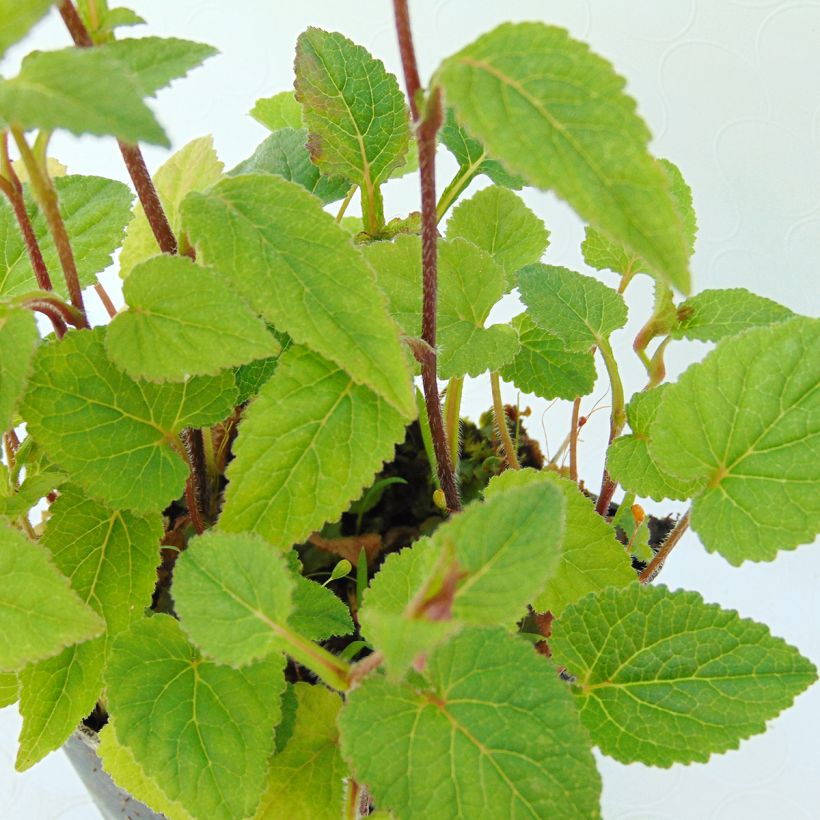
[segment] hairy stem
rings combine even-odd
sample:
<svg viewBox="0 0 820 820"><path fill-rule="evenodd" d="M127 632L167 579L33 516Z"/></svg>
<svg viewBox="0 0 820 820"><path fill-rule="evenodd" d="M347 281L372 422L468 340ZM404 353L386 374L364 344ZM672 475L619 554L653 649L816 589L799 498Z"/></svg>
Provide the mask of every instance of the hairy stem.
<svg viewBox="0 0 820 820"><path fill-rule="evenodd" d="M577 483L578 479L577 456L577 447L579 428L580 405L581 401L580 396L574 400L573 404L570 435L569 438L569 476L572 481Z"/></svg>
<svg viewBox="0 0 820 820"><path fill-rule="evenodd" d="M50 178L41 167L28 144L22 131L12 127L11 132L28 173L32 189L46 220L56 248L71 302L83 316L82 327L88 327L80 284L73 252L60 210L57 195Z"/></svg>
<svg viewBox="0 0 820 820"><path fill-rule="evenodd" d="M678 521L674 528L652 560L642 572L639 576L640 582L645 584L653 580L660 571L667 558L688 528L690 521L691 507Z"/></svg>
<svg viewBox="0 0 820 820"><path fill-rule="evenodd" d="M117 315L117 310L115 305L101 283L97 281L94 286L95 291L100 299L110 319L113 318Z"/></svg>
<svg viewBox="0 0 820 820"><path fill-rule="evenodd" d="M490 374L495 421L498 429L507 463L510 468L517 470L521 468L517 458L516 449L512 441L510 436L506 413L504 409L500 389L500 379L497 371Z"/></svg>
<svg viewBox="0 0 820 820"><path fill-rule="evenodd" d="M421 221L423 288L422 338L431 349L431 354L422 365L422 382L440 483L450 512L461 510L460 495L444 427L437 382L436 351L437 261L437 228L435 170L436 136L443 117L440 90L435 88L431 92L422 118L418 105L421 89L410 27L407 0L394 0L396 26L408 96L415 125L419 156L419 168L421 187Z"/></svg>
<svg viewBox="0 0 820 820"><path fill-rule="evenodd" d="M56 336L59 339L63 338L68 328L59 310L49 303L37 300L33 300L27 303L27 307L46 316L50 320Z"/></svg>

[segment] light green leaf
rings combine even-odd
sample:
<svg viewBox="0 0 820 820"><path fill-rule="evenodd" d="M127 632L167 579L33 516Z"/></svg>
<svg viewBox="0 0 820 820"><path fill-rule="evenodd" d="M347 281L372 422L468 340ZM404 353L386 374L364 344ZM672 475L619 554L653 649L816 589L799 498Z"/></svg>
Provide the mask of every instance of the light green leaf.
<svg viewBox="0 0 820 820"><path fill-rule="evenodd" d="M684 301L678 308L678 324L671 332L672 338L684 338L715 342L753 327L781 322L794 316L792 311L774 301L750 292L744 288L706 290Z"/></svg>
<svg viewBox="0 0 820 820"><path fill-rule="evenodd" d="M513 318L511 323L518 335L520 348L514 359L499 370L501 377L506 381L514 384L522 392L531 393L548 400L559 398L571 400L591 392L596 379L596 374L593 355L589 351L581 352L569 349L561 339L537 326L526 311Z"/></svg>
<svg viewBox="0 0 820 820"><path fill-rule="evenodd" d="M521 198L507 188L492 186L478 192L455 209L447 224L447 239L463 238L489 253L505 273L505 291L510 291L517 285L516 271L525 265L539 262L549 243L549 233L542 222L526 205Z"/></svg>
<svg viewBox="0 0 820 820"><path fill-rule="evenodd" d="M563 532L560 560L556 569L549 577L543 591L532 603L537 612L549 611L558 618L566 607L588 594L610 586L625 586L636 580L630 558L623 546L616 538L613 528L595 512L593 501L580 492L576 483L559 477L554 473L527 468L517 471L507 471L491 479L485 492L485 499L513 488L539 482L552 484L563 493L566 511L566 520Z"/></svg>
<svg viewBox="0 0 820 820"><path fill-rule="evenodd" d="M95 283L97 275L111 264L112 255L122 242L124 226L128 222L133 195L127 186L118 181L92 176L70 175L53 179L58 196L60 209L72 246L80 284L85 287ZM0 206L0 239L4 252L0 256L0 294L7 295L23 294L38 287L25 245L11 211L3 202ZM67 289L60 273L61 269L58 254L43 214L34 202L26 185L26 204L34 233L42 252L44 262L50 273L55 290L62 298L67 298Z"/></svg>
<svg viewBox="0 0 820 820"><path fill-rule="evenodd" d="M113 506L142 511L156 511L181 494L189 471L181 455L177 435L184 427L199 427L220 421L232 412L236 393L233 374L227 371L216 377L195 377L182 384L157 385L133 380L112 365L104 352L105 327L89 331L73 331L58 343L43 345L38 352L22 411L31 433L51 459L67 471L89 494Z"/></svg>
<svg viewBox="0 0 820 820"><path fill-rule="evenodd" d="M24 59L19 74L11 80L0 79L0 121L26 130L34 128L51 130L62 127L74 134L111 135L130 143L145 142L169 147L168 138L150 110L143 101L143 90L128 69L103 50L95 48L77 49L73 47L57 51L34 51Z"/></svg>
<svg viewBox="0 0 820 820"><path fill-rule="evenodd" d="M132 78L145 95L152 96L160 89L168 85L172 80L182 77L205 60L219 52L212 46L187 40L170 37L150 37L130 38L107 43L96 48L121 64L129 73Z"/></svg>
<svg viewBox="0 0 820 820"><path fill-rule="evenodd" d="M217 662L239 667L268 656L282 646L279 636L292 611L293 578L283 555L260 537L247 533L236 534L211 532L190 541L188 547L177 561L174 572L174 601L184 629L194 644Z"/></svg>
<svg viewBox="0 0 820 820"><path fill-rule="evenodd" d="M129 749L120 743L116 735L115 720L109 716L109 720L100 733L100 741L97 753L101 760L104 769L112 778L116 784L153 810L175 820L196 820L178 803L170 800L164 793L155 779L148 777Z"/></svg>
<svg viewBox="0 0 820 820"><path fill-rule="evenodd" d="M278 329L342 367L359 383L369 386L408 417L416 412L409 376L395 325L388 317L373 276L347 234L322 209L321 202L298 186L274 175L248 175L225 180L205 194L190 194L183 207L185 226L203 261L219 270L259 313Z"/></svg>
<svg viewBox="0 0 820 820"><path fill-rule="evenodd" d="M278 356L256 360L242 365L235 370L235 378L238 394L236 400L237 404L243 404L258 393L264 383L269 380L276 368L278 361Z"/></svg>
<svg viewBox="0 0 820 820"><path fill-rule="evenodd" d="M191 375L216 375L223 369L278 354L282 347L262 320L228 287L217 273L197 265L187 258L160 255L133 268L122 289L129 310L117 314L106 333L106 351L113 364L132 377L158 381L183 381Z"/></svg>
<svg viewBox="0 0 820 820"><path fill-rule="evenodd" d="M623 242L610 238L591 227L587 226L584 242L581 247L585 263L598 270L610 270L628 279L638 272L652 274L650 267L638 254L628 248ZM697 223L693 205L692 192L677 166L669 160L659 158L658 163L667 176L673 198L682 222L684 237L689 256L693 253L697 229Z"/></svg>
<svg viewBox="0 0 820 820"><path fill-rule="evenodd" d="M20 532L0 523L0 575L4 579L0 589L0 671L15 670L25 665L54 655L70 644L85 641L95 637L103 631L104 621L82 601L70 587L68 579L54 567L45 548L28 540Z"/></svg>
<svg viewBox="0 0 820 820"><path fill-rule="evenodd" d="M335 723L342 704L338 695L322 686L314 686L304 683L297 683L293 687L298 703L293 733L282 751L271 759L267 777L267 784L255 816L256 820L275 820L286 817L290 820L337 820L342 814L344 791L343 780L348 774L339 749L339 734Z"/></svg>
<svg viewBox="0 0 820 820"><path fill-rule="evenodd" d="M23 2L19 0L0 0L0 58L9 47L22 39L35 24L45 15L55 0L27 0Z"/></svg>
<svg viewBox="0 0 820 820"><path fill-rule="evenodd" d="M550 663L519 639L500 629L467 629L429 657L425 680L412 685L369 676L350 696L339 718L343 754L358 781L367 783L377 804L406 820L442 820L459 817L483 820L499 817L599 817L600 779L591 753L589 739L572 704L570 694Z"/></svg>
<svg viewBox="0 0 820 820"><path fill-rule="evenodd" d="M21 688L20 712L23 720L17 763L18 770L25 770L62 745L84 716L90 713L102 690L102 675L106 652L106 641L141 617L145 608L149 607L156 582L156 568L160 561L159 544L163 529L159 515L142 518L125 511L114 511L84 497L75 487L67 485L53 505L42 542L52 554L54 564L70 579L72 587L81 599L106 620L106 636L68 648L55 657L25 667L20 674Z"/></svg>
<svg viewBox="0 0 820 820"><path fill-rule="evenodd" d="M497 370L513 359L518 349L517 334L507 325L483 326L491 309L503 295L504 272L485 251L460 238L439 243L439 284L437 309L438 373L441 378L468 375L477 376L488 369ZM390 312L408 336L420 337L422 302L421 246L419 236L403 235L389 243L381 242L365 246L364 254L377 273L377 281L388 297Z"/></svg>
<svg viewBox="0 0 820 820"><path fill-rule="evenodd" d="M536 264L528 266L519 272L519 288L522 300L527 306L530 316L538 326L578 349L587 350L609 336L613 331L625 325L627 318L627 308L622 296L594 278L560 267Z"/></svg>
<svg viewBox="0 0 820 820"><path fill-rule="evenodd" d="M130 750L143 773L161 785L169 800L180 803L192 816L220 820L229 820L254 814L263 787L268 758L273 750L274 729L280 718L280 699L284 686L284 656L277 654L263 662L238 670L203 659L185 639L178 622L166 615L157 615L138 623L114 640L106 672L108 705L116 723L117 739Z"/></svg>
<svg viewBox="0 0 820 820"><path fill-rule="evenodd" d="M774 560L778 549L789 549L811 540L820 528L820 496L816 491L820 467L820 321L799 317L776 324L757 328L725 339L700 363L691 366L663 396L652 429L650 453L660 468L702 488L693 501L691 523L707 550L720 552L729 562L738 565L745 560Z"/></svg>
<svg viewBox="0 0 820 820"><path fill-rule="evenodd" d="M292 91L284 91L270 97L258 99L249 114L272 132L286 128L299 130L303 128L302 115L302 106L296 99Z"/></svg>
<svg viewBox="0 0 820 820"><path fill-rule="evenodd" d="M485 148L480 142L472 137L457 123L453 108L448 108L444 123L439 133L441 141L455 157L460 166L460 170L469 180L480 174L484 174L496 184L513 189L521 189L525 183L522 178L509 173L497 160L489 158Z"/></svg>
<svg viewBox="0 0 820 820"><path fill-rule="evenodd" d="M503 24L443 62L433 80L443 86L448 100L465 126L513 171L541 189L551 189L568 201L584 220L617 239L648 260L654 271L683 292L689 289L688 257L684 229L670 190L669 178L646 150L650 132L635 112L635 102L623 92L624 81L606 60L592 53L586 44L570 38L566 30L537 23Z"/></svg>
<svg viewBox="0 0 820 820"><path fill-rule="evenodd" d="M535 485L512 489L483 503L475 502L436 530L432 538L423 540L386 561L365 595L360 618L365 635L386 657L391 672L401 673L420 651L429 649L453 632L459 624L426 615L432 602L438 605L437 596L446 585L455 581L449 615L457 621L481 625L512 624L523 615L527 605L536 598L559 563L565 504L558 488L539 482Z"/></svg>
<svg viewBox="0 0 820 820"><path fill-rule="evenodd" d="M652 390L635 393L626 408L627 416L632 433L618 437L609 447L607 454L607 468L612 478L625 488L644 498L648 497L658 501L669 499L686 500L699 490L697 482L684 480L660 468L654 457L650 446L654 421L664 393L672 385L661 385Z"/></svg>
<svg viewBox="0 0 820 820"><path fill-rule="evenodd" d="M202 191L214 184L221 178L224 166L218 158L214 149L212 136L206 136L191 141L169 158L153 175L154 184L170 225L176 236L182 234L181 203L190 191ZM157 242L146 218L141 204L137 203L123 243L120 259L120 274L124 279L136 264L159 253Z"/></svg>
<svg viewBox="0 0 820 820"><path fill-rule="evenodd" d="M738 748L740 740L765 731L765 723L792 704L793 698L817 679L816 669L792 647L771 635L767 627L704 601L698 593L634 584L624 589L608 589L585 598L566 610L554 626L550 644L554 659L576 677L575 695L582 720L602 752L624 763L641 762L666 768L675 763L706 762L712 754Z"/></svg>
<svg viewBox="0 0 820 820"><path fill-rule="evenodd" d="M304 122L310 135L309 148L314 162L326 175L346 177L357 184L372 197L375 188L390 176L392 170L402 164L407 153L410 135L409 118L404 96L395 77L385 70L383 63L339 33L309 27L297 40L295 67L296 98L302 105Z"/></svg>
<svg viewBox="0 0 820 820"><path fill-rule="evenodd" d="M17 700L19 696L19 681L16 673L11 672L9 673L0 673L0 709L14 704Z"/></svg>
<svg viewBox="0 0 820 820"><path fill-rule="evenodd" d="M302 636L315 641L325 640L333 636L344 636L352 633L355 628L348 607L329 589L300 575L296 575L292 598L293 608L289 621L292 628Z"/></svg>
<svg viewBox="0 0 820 820"><path fill-rule="evenodd" d="M31 369L32 361L39 338L33 313L27 309L0 305L0 361L2 365L0 372L0 429L5 431L12 427L18 404L24 392Z"/></svg>
<svg viewBox="0 0 820 820"><path fill-rule="evenodd" d="M270 135L257 147L252 156L242 162L229 172L230 177L243 174L264 173L275 174L302 186L320 199L324 205L345 198L351 186L351 182L343 177L329 177L321 173L311 160L307 147L307 133L302 127L298 129L284 128L276 131Z"/></svg>
<svg viewBox="0 0 820 820"><path fill-rule="evenodd" d="M294 345L281 355L276 371L246 412L233 450L235 457L226 471L229 482L219 528L236 532L249 531L259 533L277 547L284 550L342 514L394 452L395 445L403 440L408 416L402 416L368 388L355 383L344 371L307 349Z"/></svg>

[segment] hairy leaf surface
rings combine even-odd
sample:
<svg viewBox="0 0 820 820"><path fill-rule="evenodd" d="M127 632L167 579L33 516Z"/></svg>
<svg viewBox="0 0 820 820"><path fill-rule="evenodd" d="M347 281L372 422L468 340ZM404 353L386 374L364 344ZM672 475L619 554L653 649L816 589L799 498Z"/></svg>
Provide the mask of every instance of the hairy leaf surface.
<svg viewBox="0 0 820 820"><path fill-rule="evenodd" d="M550 643L554 659L576 677L575 694L582 721L601 751L624 763L638 762L665 767L675 763L706 762L711 754L737 748L740 740L765 731L765 722L778 714L818 677L815 668L792 647L771 635L767 627L705 602L697 592L671 591L664 587L644 587L636 583L625 589L609 589L587 597L567 609L555 625Z"/></svg>
<svg viewBox="0 0 820 820"><path fill-rule="evenodd" d="M553 666L522 641L499 628L469 628L435 651L429 659L424 679L401 684L370 676L350 694L339 720L343 755L350 764L355 777L369 786L378 805L405 819L443 820L455 817L483 818L506 817L599 817L600 780L590 749L590 741L579 720L568 690L556 674Z"/></svg>
<svg viewBox="0 0 820 820"><path fill-rule="evenodd" d="M0 523L0 575L4 579L0 591L0 671L15 670L25 665L54 655L70 644L86 641L99 635L104 630L104 622L71 588L68 580L53 564L47 551L4 523Z"/></svg>
<svg viewBox="0 0 820 820"><path fill-rule="evenodd" d="M280 699L284 686L284 657L280 654L239 670L203 659L184 638L179 622L160 613L134 625L114 640L106 673L109 708L116 722L117 739L130 750L145 775L161 785L169 800L181 803L192 816L228 820L254 814L264 782L267 760L273 750L274 728L280 720Z"/></svg>
<svg viewBox="0 0 820 820"><path fill-rule="evenodd" d="M395 325L388 316L370 270L348 236L321 207L321 203L302 188L275 175L245 175L225 180L205 194L190 194L183 206L184 224L205 263L212 265L275 327L345 369L358 383L368 386L409 417L416 412L408 372Z"/></svg>
<svg viewBox="0 0 820 820"><path fill-rule="evenodd" d="M505 381L513 383L521 391L534 394L548 400L559 398L571 400L592 392L596 377L594 358L590 352L570 349L559 337L539 328L526 311L513 318L511 325L518 334L520 348L514 359L500 369L500 375Z"/></svg>
<svg viewBox="0 0 820 820"><path fill-rule="evenodd" d="M197 265L187 258L160 255L133 268L122 289L129 309L117 315L110 324L106 336L106 352L113 363L132 377L158 381L183 381L191 375L216 375L223 369L278 354L282 347L264 323L242 298L232 291L217 273Z"/></svg>
<svg viewBox="0 0 820 820"><path fill-rule="evenodd" d="M337 366L305 348L294 345L281 355L275 374L261 388L257 399L248 408L234 447L235 457L227 469L228 485L219 528L228 531L251 531L262 535L275 546L285 550L327 522L336 520L363 491L403 438L408 416L403 416L370 389L356 383Z"/></svg>
<svg viewBox="0 0 820 820"><path fill-rule="evenodd" d="M91 495L113 506L147 512L161 509L182 492L189 469L179 454L178 434L184 427L199 427L219 421L231 414L236 394L232 372L225 372L216 377L195 377L184 383L159 385L135 381L113 366L105 354L105 328L69 333L61 342L44 345L39 349L22 412L30 431L48 455Z"/></svg>
<svg viewBox="0 0 820 820"><path fill-rule="evenodd" d="M0 361L2 365L0 372L0 429L7 430L12 427L17 407L25 389L31 368L32 361L39 338L33 313L26 309L9 307L0 304Z"/></svg>
<svg viewBox="0 0 820 820"><path fill-rule="evenodd" d="M124 65L103 50L94 48L78 49L72 48L55 51L34 51L24 59L19 74L11 80L0 79L0 122L26 130L35 128L44 129L64 128L74 134L111 135L130 143L145 142L169 147L168 138L143 99L143 90L138 81Z"/></svg>
<svg viewBox="0 0 820 820"><path fill-rule="evenodd" d="M444 61L433 79L444 87L448 100L465 126L513 171L540 188L556 190L586 220L643 256L657 273L684 292L689 290L688 260L682 223L670 189L669 179L648 152L649 130L636 114L634 101L623 92L624 81L606 60L592 53L586 44L572 39L565 30L536 23L503 24Z"/></svg>
<svg viewBox="0 0 820 820"><path fill-rule="evenodd" d="M820 477L820 337L820 321L800 317L724 339L703 361L690 367L662 396L652 429L650 453L660 467L700 488L692 507L692 525L709 551L717 551L736 566L746 560L774 560L779 549L791 549L812 539L820 527L820 499L815 487Z"/></svg>

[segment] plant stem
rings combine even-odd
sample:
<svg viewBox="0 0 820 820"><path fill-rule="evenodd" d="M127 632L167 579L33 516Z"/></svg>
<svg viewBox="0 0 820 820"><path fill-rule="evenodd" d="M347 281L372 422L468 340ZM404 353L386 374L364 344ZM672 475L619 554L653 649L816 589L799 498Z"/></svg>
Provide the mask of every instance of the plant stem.
<svg viewBox="0 0 820 820"><path fill-rule="evenodd" d="M436 212L437 222L440 222L449 209L459 196L474 178L480 164L484 161L486 154L482 154L478 161L469 165L461 166L455 176L443 191L437 205Z"/></svg>
<svg viewBox="0 0 820 820"><path fill-rule="evenodd" d="M113 318L117 315L117 310L110 297L100 282L98 280L94 286L95 291L100 299L110 319Z"/></svg>
<svg viewBox="0 0 820 820"><path fill-rule="evenodd" d="M504 409L500 389L500 379L497 371L490 374L494 413L496 424L500 435L505 456L508 465L511 469L520 470L520 465L517 458L516 451L510 436L506 413Z"/></svg>
<svg viewBox="0 0 820 820"><path fill-rule="evenodd" d="M361 787L356 780L351 777L348 781L348 788L346 798L344 814L344 820L358 820L359 816L360 792Z"/></svg>
<svg viewBox="0 0 820 820"><path fill-rule="evenodd" d="M409 19L407 0L394 0L395 19L408 96L415 125L419 156L419 170L421 186L421 221L423 288L422 338L432 350L432 354L422 365L422 382L440 482L449 511L459 511L461 507L460 495L444 428L437 382L436 353L437 253L437 232L435 170L436 135L443 118L440 90L435 87L431 92L422 118L417 103L421 90Z"/></svg>
<svg viewBox="0 0 820 820"><path fill-rule="evenodd" d="M622 431L626 421L625 402L623 387L613 352L608 340L602 337L597 340L597 346L603 358L610 382L612 394L612 405L610 423L609 445ZM618 483L612 480L606 468L604 468L600 492L596 506L598 514L605 517L608 511L611 500Z"/></svg>
<svg viewBox="0 0 820 820"><path fill-rule="evenodd" d="M118 139L118 144L126 166L133 183L146 217L162 252L176 255L178 248L177 241L168 221L139 147L135 145L129 145ZM84 48L94 47L94 43L90 35L71 0L62 0L59 4L59 12L77 47Z"/></svg>
<svg viewBox="0 0 820 820"><path fill-rule="evenodd" d="M577 446L579 427L580 405L581 401L580 396L574 400L573 404L571 426L569 441L569 474L570 480L577 483L578 479L577 458Z"/></svg>
<svg viewBox="0 0 820 820"><path fill-rule="evenodd" d="M22 186L10 160L8 152L8 133L4 132L0 141L0 188L9 200L12 206L25 243L31 264L39 287L43 290L50 291L53 287L25 205Z"/></svg>
<svg viewBox="0 0 820 820"><path fill-rule="evenodd" d="M280 625L271 623L270 625L282 642L284 650L297 662L313 672L323 680L326 684L339 691L347 691L350 687L350 675L352 668L350 664L288 628Z"/></svg>
<svg viewBox="0 0 820 820"><path fill-rule="evenodd" d="M88 327L80 284L73 253L65 226L59 208L59 204L56 192L50 179L35 158L21 130L13 127L11 132L29 175L31 186L39 205L42 210L52 235L61 265L71 302L80 312L83 318L82 327Z"/></svg>
<svg viewBox="0 0 820 820"><path fill-rule="evenodd" d="M688 528L690 521L691 507L678 521L674 528L652 560L642 572L639 576L640 582L645 584L653 580L660 571L667 558Z"/></svg>
<svg viewBox="0 0 820 820"><path fill-rule="evenodd" d="M335 218L335 223L340 223L358 187L356 184L353 184L348 191Z"/></svg>
<svg viewBox="0 0 820 820"><path fill-rule="evenodd" d="M459 438L460 428L460 410L463 387L463 377L454 377L449 380L446 390L445 399L445 410L446 430L454 469L458 468L460 442Z"/></svg>

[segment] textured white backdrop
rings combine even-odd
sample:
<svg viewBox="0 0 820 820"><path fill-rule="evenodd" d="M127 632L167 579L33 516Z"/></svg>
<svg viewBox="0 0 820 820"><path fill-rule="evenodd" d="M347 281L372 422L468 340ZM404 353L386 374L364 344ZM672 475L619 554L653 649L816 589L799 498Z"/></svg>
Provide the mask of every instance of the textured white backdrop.
<svg viewBox="0 0 820 820"><path fill-rule="evenodd" d="M744 286L815 316L820 302L820 38L819 0L512 0L504 4L480 0L410 0L422 76L427 78L441 59L505 19L539 20L564 26L614 63L654 133L653 151L677 162L693 189L700 229L693 266L695 288ZM131 4L150 24L133 32L182 36L216 45L222 54L159 95L154 106L176 149L194 137L213 132L218 151L229 168L251 153L266 132L246 114L255 100L291 86L294 39L309 24L340 31L372 50L397 74L400 67L392 29L389 0L314 0L300 4L259 0L135 0ZM820 686L815 687L759 737L706 764L660 770L599 759L604 780L603 809L606 820L811 820L820 816ZM699 590L707 599L762 621L820 665L820 551L813 545L781 555L775 563L731 568L721 557L709 556L691 534L680 545L663 572L667 585ZM0 820L90 820L99 816L64 757L57 752L22 776L11 773L20 718L12 708L0 711ZM552 233L547 261L583 269L578 250L583 228L567 208L548 195L528 191L526 200L545 220ZM114 141L57 136L51 150L75 172L103 174L127 180ZM651 298L646 282L630 286L633 321L612 340L624 361L627 393L642 386L642 372L628 349ZM522 405L532 405L531 431L555 447L568 427L567 409L521 396ZM606 432L605 411L585 427L581 469L591 485L597 484L602 462L590 451ZM388 183L384 196L388 212L396 215L418 207L410 179ZM41 48L61 47L68 42L56 14L39 25L30 42ZM465 412L474 416L490 404L488 384L477 379L465 389ZM706 345L674 345L667 356L673 379ZM11 77L25 48L10 52L0 70ZM169 154L149 147L144 153L153 169ZM513 316L516 301L509 297L497 310L498 319ZM444 156L439 171L442 186L455 168ZM585 409L606 390L600 380ZM116 275L105 279L115 289Z"/></svg>

